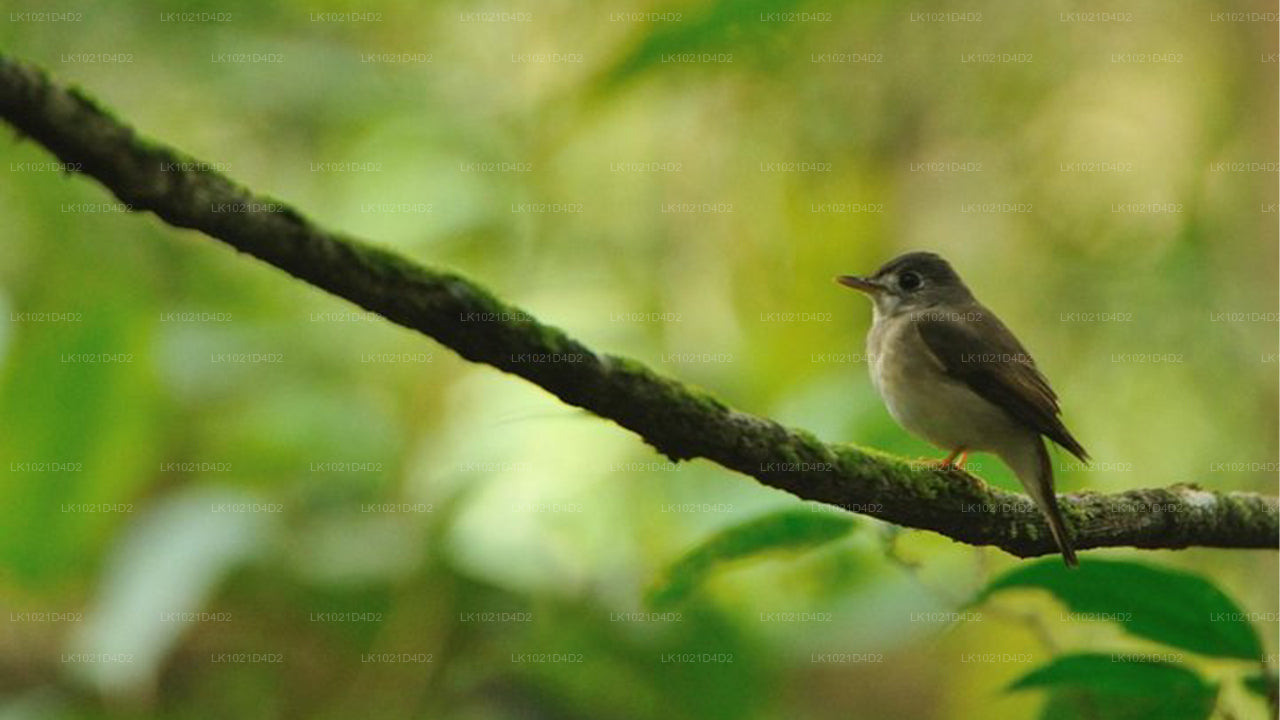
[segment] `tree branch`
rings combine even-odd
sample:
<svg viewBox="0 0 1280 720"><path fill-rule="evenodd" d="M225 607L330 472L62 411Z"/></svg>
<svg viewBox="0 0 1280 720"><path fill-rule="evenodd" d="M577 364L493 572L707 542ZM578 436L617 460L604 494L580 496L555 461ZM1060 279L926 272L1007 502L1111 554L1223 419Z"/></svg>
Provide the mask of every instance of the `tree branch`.
<svg viewBox="0 0 1280 720"><path fill-rule="evenodd" d="M1023 558L1055 552L1047 527L1027 497L999 490L963 473L935 469L849 445L827 445L805 432L732 409L704 393L657 374L635 361L596 352L459 276L424 267L391 252L320 228L286 205L255 194L175 150L143 139L76 90L54 84L43 71L0 55L0 115L16 129L99 182L135 211L150 211L174 226L196 229L311 284L433 338L464 357L525 378L562 399L631 430L673 461L703 457L801 498L836 506L905 526L931 530L968 544L993 545ZM1078 549L1111 546L1277 548L1279 531L1277 499L1250 493L1221 493L1180 485L1110 494L1080 493L1062 497L1062 508Z"/></svg>

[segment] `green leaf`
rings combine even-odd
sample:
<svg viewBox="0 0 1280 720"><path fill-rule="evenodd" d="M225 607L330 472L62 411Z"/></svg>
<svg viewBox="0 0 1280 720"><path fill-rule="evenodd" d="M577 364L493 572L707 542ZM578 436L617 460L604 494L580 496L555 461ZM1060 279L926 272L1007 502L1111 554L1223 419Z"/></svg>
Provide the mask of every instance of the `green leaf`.
<svg viewBox="0 0 1280 720"><path fill-rule="evenodd" d="M723 530L689 551L671 566L648 593L648 603L654 607L669 607L690 596L717 567L725 563L767 551L780 550L796 551L816 547L844 536L855 527L855 519L849 514L796 509L772 513Z"/></svg>
<svg viewBox="0 0 1280 720"><path fill-rule="evenodd" d="M688 8L670 13L680 17L680 22L653 23L649 32L609 70L602 83L607 87L614 87L643 73L660 68L672 69L664 58L689 53L701 55L722 56L730 62L711 63L705 67L725 69L746 61L760 63L771 58L774 68L779 64L775 56L783 55L800 23L761 22L761 14L799 10L807 4L807 0L718 0L692 12Z"/></svg>
<svg viewBox="0 0 1280 720"><path fill-rule="evenodd" d="M113 280L137 269L121 256L102 250L52 245L42 248L27 261L60 278L59 283L35 283L23 309L56 308L80 317L81 322L23 323L10 328L12 345L0 366L0 465L8 470L0 479L0 568L21 582L53 590L61 583L77 581L98 565L107 539L129 524L130 512L77 511L74 507L130 507L154 480L164 446L160 439L163 398L155 385L149 351L153 308L160 306L148 282L138 282L123 294ZM85 232L68 226L60 236L83 239Z"/></svg>
<svg viewBox="0 0 1280 720"><path fill-rule="evenodd" d="M1244 685L1246 689L1255 694L1270 701L1272 698L1277 696L1277 685L1280 681L1275 674L1273 674L1268 671L1264 671L1247 676L1244 680Z"/></svg>
<svg viewBox="0 0 1280 720"><path fill-rule="evenodd" d="M1041 715L1041 720L1063 720L1086 717L1102 720L1145 720L1152 717L1167 720L1203 720L1212 714L1218 688L1206 682L1194 671L1168 663L1125 660L1121 656L1104 654L1073 654L1059 657L1047 665L1037 668L1010 685L1009 691L1046 687L1053 692Z"/></svg>
<svg viewBox="0 0 1280 720"><path fill-rule="evenodd" d="M1258 635L1239 606L1215 585L1200 576L1141 563L1109 560L1082 560L1080 568L1066 569L1056 557L1019 567L993 580L974 601L981 602L997 591L1013 588L1041 588L1049 591L1073 611L1116 621L1127 633L1205 655L1258 660L1264 653Z"/></svg>

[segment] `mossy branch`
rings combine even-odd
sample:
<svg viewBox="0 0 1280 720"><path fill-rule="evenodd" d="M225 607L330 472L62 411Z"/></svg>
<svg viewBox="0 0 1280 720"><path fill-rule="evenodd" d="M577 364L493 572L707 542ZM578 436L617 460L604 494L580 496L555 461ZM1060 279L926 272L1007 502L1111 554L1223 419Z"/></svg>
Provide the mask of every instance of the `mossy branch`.
<svg viewBox="0 0 1280 720"><path fill-rule="evenodd" d="M313 285L431 337L471 361L485 363L531 381L565 401L626 427L672 460L705 458L801 498L832 505L904 526L935 531L967 544L995 546L1022 557L1056 552L1046 526L1027 497L997 489L959 472L938 470L851 445L828 445L803 432L730 408L706 394L659 375L635 361L596 352L458 275L427 268L393 253L318 227L287 205L256 194L175 150L143 139L80 92L55 84L43 71L0 55L0 117L63 161L94 178L135 211L150 211L174 226L199 230ZM1062 507L1078 549L1112 546L1278 548L1277 499L1254 494L1209 492L1189 485L1109 494L1081 493L1062 497Z"/></svg>

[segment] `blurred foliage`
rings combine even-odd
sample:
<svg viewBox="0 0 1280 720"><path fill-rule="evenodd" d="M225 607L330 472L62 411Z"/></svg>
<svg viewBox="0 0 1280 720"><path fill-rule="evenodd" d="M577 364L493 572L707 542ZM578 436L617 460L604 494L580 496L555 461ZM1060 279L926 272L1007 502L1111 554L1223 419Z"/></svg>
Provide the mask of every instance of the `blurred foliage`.
<svg viewBox="0 0 1280 720"><path fill-rule="evenodd" d="M1019 588L1046 589L1075 613L1075 619L1115 621L1125 632L1174 648L1257 663L1264 658L1261 643L1248 614L1211 582L1196 575L1129 561L1084 560L1078 568L1068 569L1053 557L1010 570L989 583L976 600L980 602L997 592ZM1208 718L1213 712L1217 691L1194 671L1181 666L1184 655L1166 650L1154 653L1087 653L1062 655L1011 684L1011 690L1048 686L1054 691L1041 717L1156 718ZM1244 687L1276 704L1255 674L1236 674Z"/></svg>
<svg viewBox="0 0 1280 720"><path fill-rule="evenodd" d="M648 593L648 604L656 608L667 608L678 604L695 591L716 568L732 561L747 558L758 559L762 553L784 550L799 551L826 544L849 533L856 526L853 517L814 507L810 510L783 510L722 530L688 551L668 569Z"/></svg>
<svg viewBox="0 0 1280 720"><path fill-rule="evenodd" d="M1214 584L1197 575L1130 561L1092 560L1082 562L1078 570L1071 570L1049 558L1014 568L992 581L979 598L989 597L992 593L1013 588L1040 588L1048 591L1075 612L1089 614L1105 614L1111 619L1120 618L1122 628L1135 635L1202 654L1256 661L1263 655L1261 641L1243 610Z"/></svg>
<svg viewBox="0 0 1280 720"><path fill-rule="evenodd" d="M1223 490L1277 491L1277 172L1250 168L1277 159L1276 23L1214 19L1214 13L1274 12L1258 1L971 3L960 7L882 2L513 3L301 2L71 3L79 21L24 21L45 5L19 0L6 4L0 47L78 85L133 126L305 211L316 221L467 275L600 350L627 354L741 407L840 440L914 457L935 452L896 427L873 392L860 354L870 309L830 277L869 270L909 248L942 252L1030 348L1062 397L1068 423L1098 462L1088 467L1058 459L1059 489L1104 491L1188 481ZM1004 570L1032 567L999 553L859 519L860 531L802 553L707 574L670 616L649 614L644 591L698 542L796 505L794 499L704 462L672 466L631 435L196 235L117 208L97 184L50 167L46 151L8 136L0 144L0 313L0 493L0 718L911 718L1036 717L1045 698L1004 688L1075 653L1151 649L1115 623L1066 619L1051 596L1001 591L974 611L964 603ZM1274 553L1199 549L1179 552L1092 550L1088 558L1134 559L1204 578L1251 617L1269 673L1276 667L1277 570ZM1267 693L1243 688L1239 661L1195 655L1165 676L1199 676L1233 718L1265 716ZM1017 483L999 462L977 455L969 468L1004 488ZM1135 614L1168 604L1163 586L1129 591ZM1028 63L964 62L970 53L1030 53ZM1130 13L1126 22L1062 21L1078 12ZM170 12L228 14L228 22L165 19ZM1125 212L1132 203L1176 204L1178 212ZM926 13L980 13L980 21L932 21ZM1056 717L1073 717L1066 694L1049 693ZM282 62L234 62L235 53L277 54ZM379 13L377 20L335 21L324 13ZM1133 62L1140 53L1176 54L1178 62ZM1030 212L983 212L981 203L1030 207ZM411 56L412 62L368 61L378 52ZM990 655L1031 661L966 662Z"/></svg>
<svg viewBox="0 0 1280 720"><path fill-rule="evenodd" d="M1192 672L1173 664L1147 661L1117 662L1113 656L1098 654L1077 654L1059 658L1049 665L1031 672L1012 685L1010 689L1049 687L1058 688L1041 716L1042 720L1060 720L1083 717L1105 720L1144 720L1150 718L1166 718L1170 720L1205 720L1212 714L1216 689L1206 684Z"/></svg>

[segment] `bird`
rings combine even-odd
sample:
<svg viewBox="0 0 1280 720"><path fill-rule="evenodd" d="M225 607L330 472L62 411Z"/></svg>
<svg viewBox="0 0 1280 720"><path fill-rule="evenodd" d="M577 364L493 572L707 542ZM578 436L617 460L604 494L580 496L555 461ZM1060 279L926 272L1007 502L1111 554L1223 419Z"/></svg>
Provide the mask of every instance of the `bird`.
<svg viewBox="0 0 1280 720"><path fill-rule="evenodd" d="M837 275L836 282L866 294L873 301L873 322L867 337L867 352L872 382L892 417L905 429L949 453L940 466L963 468L969 451L993 453L1009 466L1045 518L1066 565L1074 568L1079 564L1054 491L1053 467L1044 441L1045 437L1087 463L1089 455L1064 424L1058 397L1023 345L995 314L979 302L949 263L935 252L912 252L891 259L870 276Z"/></svg>

